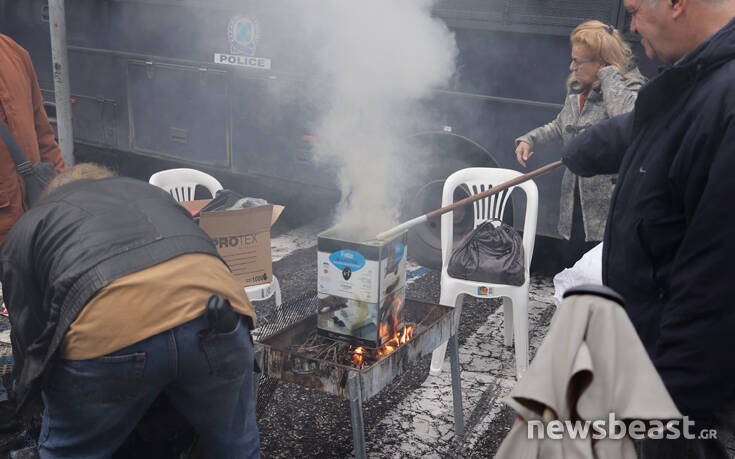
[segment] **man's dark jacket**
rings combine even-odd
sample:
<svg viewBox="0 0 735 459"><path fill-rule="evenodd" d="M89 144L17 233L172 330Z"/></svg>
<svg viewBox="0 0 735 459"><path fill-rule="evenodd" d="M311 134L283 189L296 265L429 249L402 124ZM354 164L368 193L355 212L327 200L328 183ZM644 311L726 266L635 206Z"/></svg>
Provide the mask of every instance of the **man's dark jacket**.
<svg viewBox="0 0 735 459"><path fill-rule="evenodd" d="M735 24L731 22L678 63L658 76L640 90L634 111L590 128L567 145L564 162L574 173L585 176L620 172L607 221L603 253L603 282L625 296L627 311L674 401L682 412L705 423L724 402L735 399L735 213L732 206L735 199Z"/></svg>
<svg viewBox="0 0 735 459"><path fill-rule="evenodd" d="M29 396L35 396L41 387L45 368L57 350L70 325L89 300L101 289L117 278L155 265L183 254L204 253L219 256L210 239L192 220L191 215L163 190L138 180L116 177L98 180L83 180L62 186L41 200L15 224L0 248L0 278L10 318L16 380L16 401L20 407Z"/></svg>

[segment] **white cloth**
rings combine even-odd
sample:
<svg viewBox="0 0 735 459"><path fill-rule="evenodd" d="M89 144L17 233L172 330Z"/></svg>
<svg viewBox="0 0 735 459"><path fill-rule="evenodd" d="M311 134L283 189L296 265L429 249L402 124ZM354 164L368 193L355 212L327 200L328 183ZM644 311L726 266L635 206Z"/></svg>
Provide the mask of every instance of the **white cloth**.
<svg viewBox="0 0 735 459"><path fill-rule="evenodd" d="M550 329L528 370L511 392L506 402L520 415L501 445L496 457L502 459L543 458L575 459L580 458L636 458L633 441L627 436L622 439L572 439L566 434L562 440L529 438L527 421L532 420L608 420L611 412L619 420L661 420L680 419L681 415L666 390L623 308L616 303L596 295L584 294L567 297L553 317Z"/></svg>
<svg viewBox="0 0 735 459"><path fill-rule="evenodd" d="M602 251L603 243L599 243L580 258L571 268L567 268L554 276L553 280L554 290L554 302L557 307L562 303L564 292L568 289L575 286L586 284L597 284L602 285Z"/></svg>

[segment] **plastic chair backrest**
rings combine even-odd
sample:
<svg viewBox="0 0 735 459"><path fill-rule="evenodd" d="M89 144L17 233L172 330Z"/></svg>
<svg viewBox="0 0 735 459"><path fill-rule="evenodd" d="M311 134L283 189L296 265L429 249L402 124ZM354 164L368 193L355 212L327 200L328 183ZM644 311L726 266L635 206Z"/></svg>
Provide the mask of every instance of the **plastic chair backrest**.
<svg viewBox="0 0 735 459"><path fill-rule="evenodd" d="M474 227L489 219L495 219L502 220L510 195L515 188L520 188L526 194L526 206L523 227L523 241L525 268L528 275L535 240L537 221L538 195L537 186L530 180L483 199L473 202L474 210ZM455 172L448 177L444 183L442 201L442 207L453 203L455 189L460 186L466 186L471 194L477 194L521 175L518 171L499 168L467 168ZM453 248L453 213L449 212L442 215L441 226L442 266L447 267Z"/></svg>
<svg viewBox="0 0 735 459"><path fill-rule="evenodd" d="M160 171L153 174L149 179L149 183L165 190L171 194L177 202L186 201L190 201L195 199L195 191L197 185L207 188L213 198L217 191L224 189L219 181L210 175L194 169L184 168L177 168Z"/></svg>

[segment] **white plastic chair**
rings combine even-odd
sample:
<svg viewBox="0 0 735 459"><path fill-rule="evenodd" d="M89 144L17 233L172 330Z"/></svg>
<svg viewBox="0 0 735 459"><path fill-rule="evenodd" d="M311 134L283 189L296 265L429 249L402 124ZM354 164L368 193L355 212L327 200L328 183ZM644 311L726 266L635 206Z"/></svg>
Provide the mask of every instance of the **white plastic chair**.
<svg viewBox="0 0 735 459"><path fill-rule="evenodd" d="M274 274L270 283L260 284L249 286L244 288L246 294L251 301L260 301L267 300L275 294L275 307L280 306L282 301L279 281Z"/></svg>
<svg viewBox="0 0 735 459"><path fill-rule="evenodd" d="M168 192L179 202L186 201L190 201L195 199L195 190L197 185L207 188L214 199L216 192L223 189L219 181L210 175L194 169L183 168L163 170L155 173L149 179L150 184L160 187Z"/></svg>
<svg viewBox="0 0 735 459"><path fill-rule="evenodd" d="M160 171L153 174L149 179L149 183L165 190L171 194L178 202L194 200L195 194L196 185L206 187L214 198L217 191L224 189L219 181L210 175L194 169L184 168L177 168ZM281 293L279 281L274 274L271 282L267 283L244 287L245 293L251 301L258 301L267 300L275 294L276 307L281 304Z"/></svg>
<svg viewBox="0 0 735 459"><path fill-rule="evenodd" d="M452 307L461 307L463 295L469 295L480 298L503 298L504 328L505 345L510 346L515 336L516 377L519 379L528 367L528 314L527 309L529 281L529 269L532 257L537 224L538 192L534 182L530 180L486 198L474 202L474 227L489 219L502 219L511 193L517 187L526 193L526 205L523 229L523 241L525 269L525 280L523 285L516 286L469 281L450 277L446 271L453 248L453 212L445 213L441 218L441 240L442 260L440 304ZM457 171L448 177L443 188L442 207L453 203L454 190L458 187L465 185L473 195L521 175L518 171L496 168L468 168ZM434 375L441 374L447 343L445 342L433 352L430 373Z"/></svg>

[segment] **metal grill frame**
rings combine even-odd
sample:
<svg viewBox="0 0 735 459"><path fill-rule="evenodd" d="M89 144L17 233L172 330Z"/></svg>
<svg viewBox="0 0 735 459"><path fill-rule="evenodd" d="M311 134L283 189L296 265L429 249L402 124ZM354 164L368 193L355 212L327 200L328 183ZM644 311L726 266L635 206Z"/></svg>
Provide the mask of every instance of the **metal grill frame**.
<svg viewBox="0 0 735 459"><path fill-rule="evenodd" d="M461 306L454 308L429 304L407 299L407 302L423 304L430 308L442 308L447 310L432 324L414 336L411 341L399 347L392 353L366 368L352 368L333 362L327 362L304 357L329 372L325 377L334 384L317 386L314 378L291 378L286 380L294 383L344 397L349 400L354 445L357 458L366 458L362 403L379 392L405 370L405 363L415 362L422 356L433 351L441 343L448 340L450 357L455 429L455 437L461 439L464 434L464 422L461 393L457 330L461 313ZM282 378L284 374L277 371L286 367L276 364L271 360L291 357L302 358L296 354L275 348L266 342L288 332L299 333L298 328L309 326L311 319L316 326L317 296L314 292L302 296L290 304L285 304L275 310L259 331L255 349L256 362L264 370L256 385L257 415L261 416L265 411L266 406L278 384L279 379L269 377L270 373ZM391 369L383 374L384 367ZM336 368L338 374L333 374Z"/></svg>

